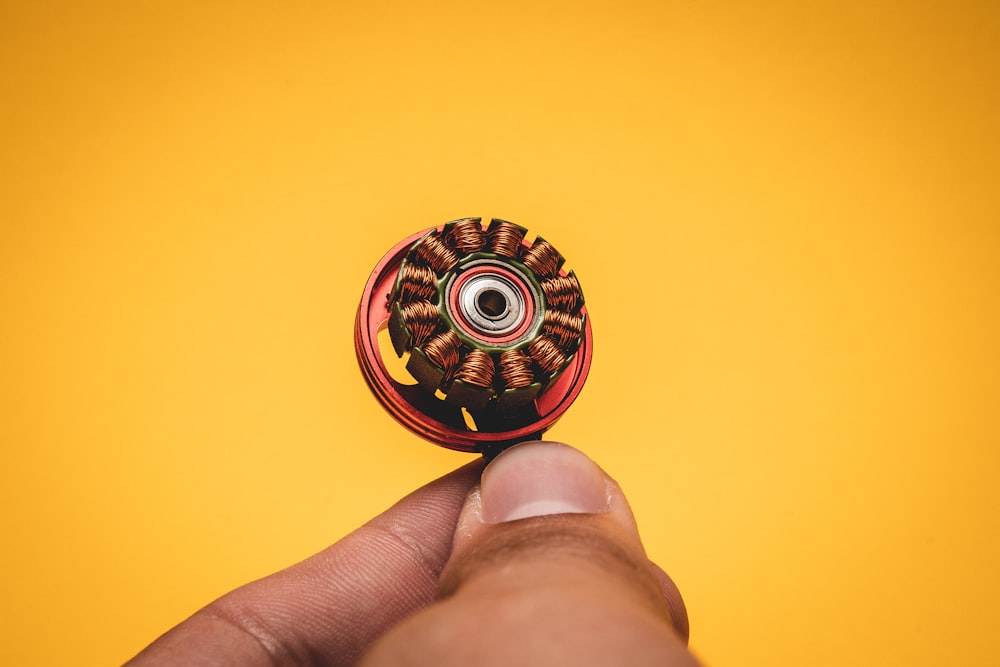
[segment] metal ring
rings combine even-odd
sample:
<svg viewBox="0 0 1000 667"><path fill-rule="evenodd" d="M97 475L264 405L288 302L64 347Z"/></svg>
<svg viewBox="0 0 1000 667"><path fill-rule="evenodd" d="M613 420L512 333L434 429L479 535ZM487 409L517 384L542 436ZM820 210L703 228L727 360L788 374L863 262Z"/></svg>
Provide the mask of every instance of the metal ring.
<svg viewBox="0 0 1000 667"><path fill-rule="evenodd" d="M539 290L520 269L510 263L494 259L480 258L469 262L456 268L444 286L442 303L448 316L456 325L456 333L474 343L500 349L511 349L531 339L537 331L544 313L542 296ZM480 304L481 296L493 291L499 294L506 307L495 314L490 312Z"/></svg>

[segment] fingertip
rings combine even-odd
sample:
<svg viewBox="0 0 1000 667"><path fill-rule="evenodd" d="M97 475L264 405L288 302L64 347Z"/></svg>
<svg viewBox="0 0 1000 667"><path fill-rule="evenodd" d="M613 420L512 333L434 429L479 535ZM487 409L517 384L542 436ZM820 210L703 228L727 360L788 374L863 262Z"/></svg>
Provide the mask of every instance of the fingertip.
<svg viewBox="0 0 1000 667"><path fill-rule="evenodd" d="M565 513L600 514L610 510L611 481L595 463L580 451L562 443L547 441L521 443L503 452L484 471L481 484L481 515L483 522L493 524L531 517Z"/></svg>

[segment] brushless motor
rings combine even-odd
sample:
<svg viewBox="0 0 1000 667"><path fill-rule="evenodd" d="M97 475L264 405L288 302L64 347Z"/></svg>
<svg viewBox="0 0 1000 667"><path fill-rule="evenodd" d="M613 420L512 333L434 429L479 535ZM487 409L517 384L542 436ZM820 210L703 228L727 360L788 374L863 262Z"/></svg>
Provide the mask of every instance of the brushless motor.
<svg viewBox="0 0 1000 667"><path fill-rule="evenodd" d="M566 410L581 391L591 364L592 336L581 287L574 273L563 270L564 257L541 236L528 243L525 228L494 218L485 229L480 218L466 218L415 234L399 243L378 263L366 286L356 319L355 345L361 371L374 394L395 419L416 434L444 447L493 455L513 443L540 437ZM403 358L410 380L394 379L386 366L385 353ZM379 333L387 328L392 349L379 349Z"/></svg>

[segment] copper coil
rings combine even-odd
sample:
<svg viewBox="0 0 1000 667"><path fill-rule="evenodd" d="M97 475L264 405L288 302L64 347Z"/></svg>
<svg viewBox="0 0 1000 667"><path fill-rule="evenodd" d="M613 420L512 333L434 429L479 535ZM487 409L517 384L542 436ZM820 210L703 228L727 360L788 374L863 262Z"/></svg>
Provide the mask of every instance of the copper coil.
<svg viewBox="0 0 1000 667"><path fill-rule="evenodd" d="M561 261L561 256L554 246L543 240L537 239L533 245L524 252L522 261L528 268L538 276L546 278L550 278L556 275Z"/></svg>
<svg viewBox="0 0 1000 667"><path fill-rule="evenodd" d="M499 360L500 370L506 387L513 389L528 386L535 380L531 367L531 359L520 350L508 350L501 353Z"/></svg>
<svg viewBox="0 0 1000 667"><path fill-rule="evenodd" d="M480 350L474 349L468 352L455 374L455 379L473 385L484 387L488 387L492 385L495 369L493 361L489 354Z"/></svg>
<svg viewBox="0 0 1000 667"><path fill-rule="evenodd" d="M407 262L402 265L400 273L399 301L403 303L424 300L430 300L437 294L437 277L433 270L428 267Z"/></svg>
<svg viewBox="0 0 1000 667"><path fill-rule="evenodd" d="M544 371L550 374L554 373L563 367L566 361L566 357L555 342L547 336L538 336L529 343L528 348L528 353L531 359Z"/></svg>
<svg viewBox="0 0 1000 667"><path fill-rule="evenodd" d="M577 341L582 333L584 322L582 316L572 315L565 312L551 309L546 311L543 320L542 332L550 337L565 351L569 351L573 343Z"/></svg>
<svg viewBox="0 0 1000 667"><path fill-rule="evenodd" d="M496 254L512 258L518 257L521 246L521 242L524 234L518 227L510 223L502 221L494 221L489 230L488 235L488 249Z"/></svg>
<svg viewBox="0 0 1000 667"><path fill-rule="evenodd" d="M454 331L448 330L430 339L422 349L430 362L444 371L444 379L449 381L460 360L459 351L462 342Z"/></svg>
<svg viewBox="0 0 1000 667"><path fill-rule="evenodd" d="M574 275L570 274L565 276L557 276L539 283L543 292L548 306L553 309L571 312L582 302L582 291Z"/></svg>
<svg viewBox="0 0 1000 667"><path fill-rule="evenodd" d="M429 301L424 300L400 305L403 320L410 335L409 347L423 347L434 333L441 322L437 307Z"/></svg>
<svg viewBox="0 0 1000 667"><path fill-rule="evenodd" d="M486 234L483 230L479 219L458 220L450 227L447 242L460 253L468 254L480 251L485 247L487 239Z"/></svg>
<svg viewBox="0 0 1000 667"><path fill-rule="evenodd" d="M425 237L413 247L417 261L433 269L435 273L439 275L449 270L457 263L459 258L455 251L442 241L435 233Z"/></svg>

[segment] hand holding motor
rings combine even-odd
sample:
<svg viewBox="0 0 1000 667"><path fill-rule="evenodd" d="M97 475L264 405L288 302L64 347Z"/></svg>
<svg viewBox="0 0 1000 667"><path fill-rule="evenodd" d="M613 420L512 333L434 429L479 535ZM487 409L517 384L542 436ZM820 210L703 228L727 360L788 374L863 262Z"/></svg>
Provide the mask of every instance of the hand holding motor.
<svg viewBox="0 0 1000 667"><path fill-rule="evenodd" d="M329 548L302 563L224 595L160 638L133 660L132 665L195 664L271 665L285 664L388 665L698 665L686 648L687 618L677 589L665 574L646 558L629 506L619 486L582 453L564 444L522 443L502 453L483 472L481 463L470 464L425 486Z"/></svg>

